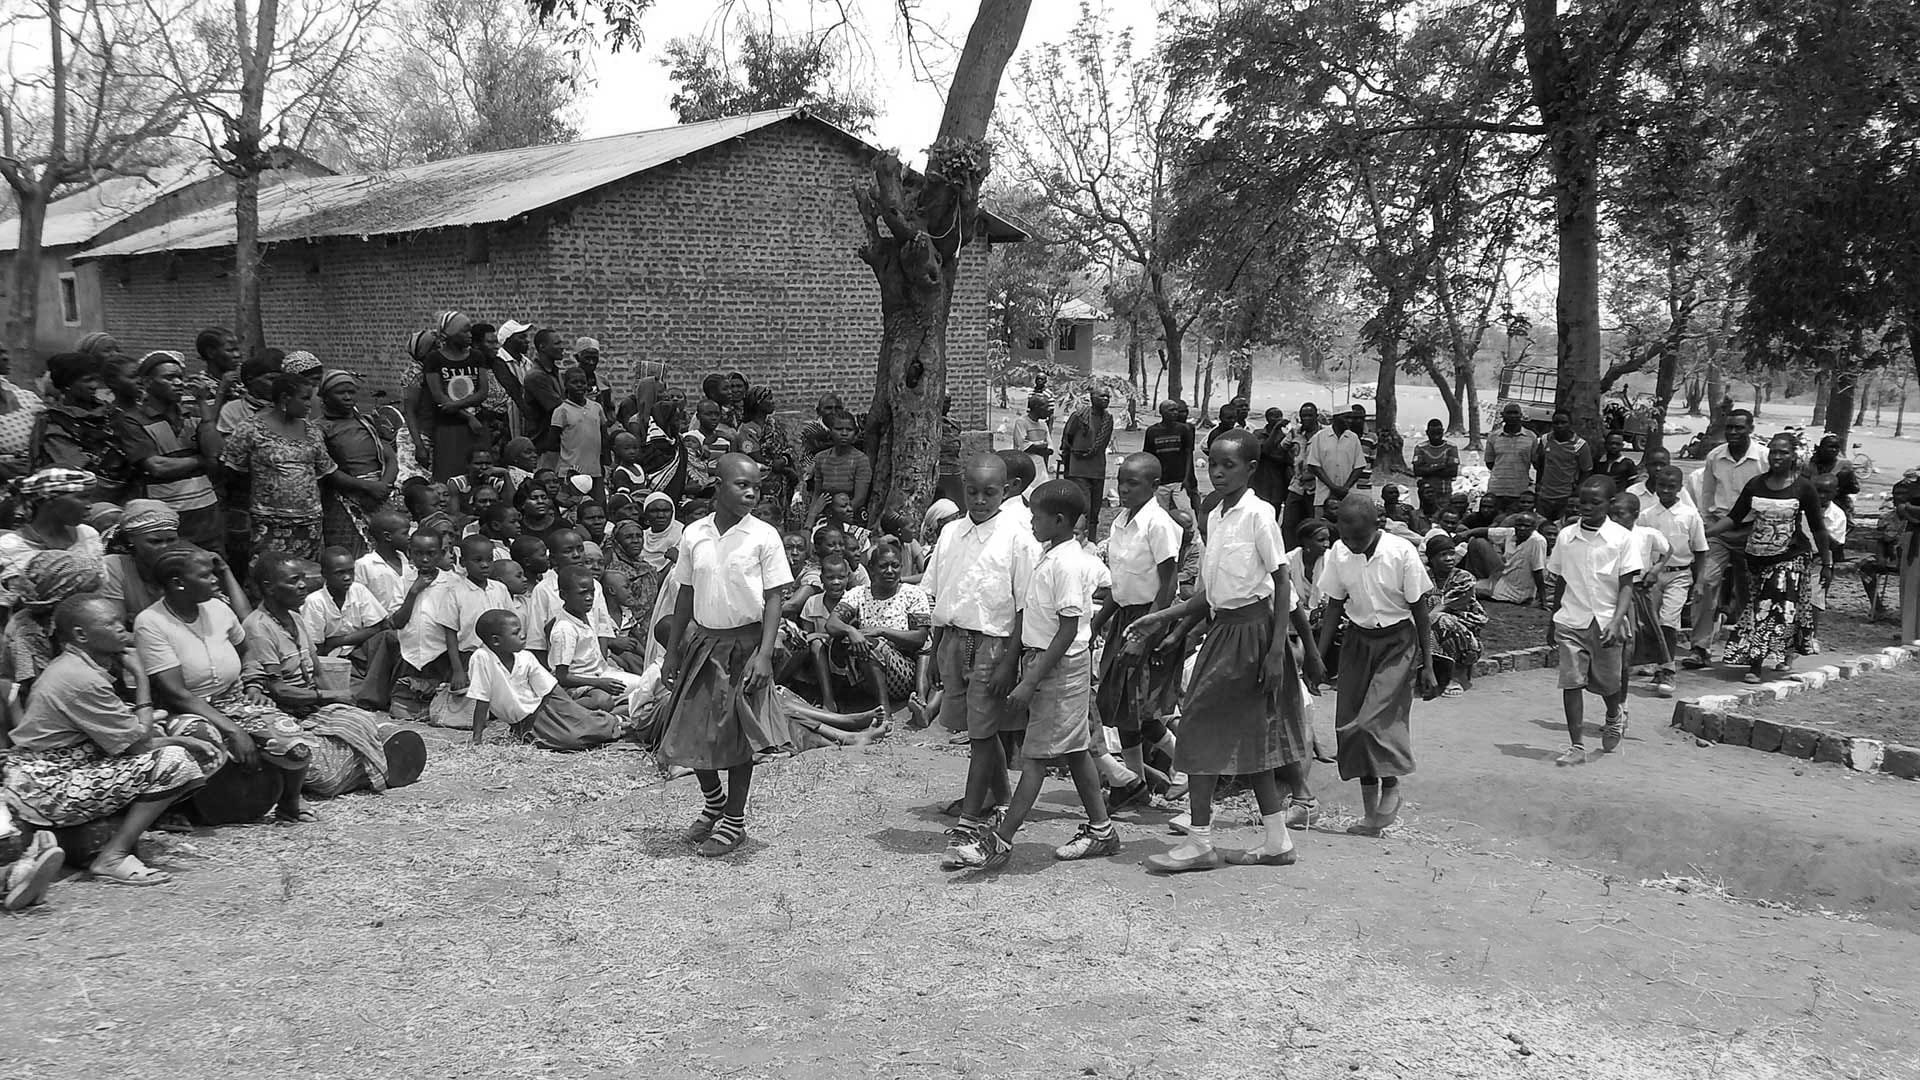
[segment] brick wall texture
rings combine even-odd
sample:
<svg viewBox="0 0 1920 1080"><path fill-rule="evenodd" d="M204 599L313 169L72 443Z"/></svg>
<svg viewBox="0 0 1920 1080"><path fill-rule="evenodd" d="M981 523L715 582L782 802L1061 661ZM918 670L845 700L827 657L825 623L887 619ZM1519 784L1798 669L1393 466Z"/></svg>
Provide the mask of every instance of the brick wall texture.
<svg viewBox="0 0 1920 1080"><path fill-rule="evenodd" d="M854 251L864 234L848 185L865 173L865 153L843 138L802 123L781 123L614 184L530 220L488 228L488 261L470 262L467 229L277 244L267 255L262 299L267 341L284 349L308 349L327 362L365 373L373 388L396 393L407 337L449 306L498 325L510 317L600 339L616 386L626 387L638 360L667 363L673 383L695 394L706 371L741 370L753 383L773 386L782 411L809 412L818 394L834 388L858 411L872 396L881 322L877 285ZM185 252L112 260L101 269L105 322L129 354L164 347L188 351L199 328L231 321L230 252ZM964 256L949 329L949 387L958 421L985 424L986 244L978 240Z"/></svg>

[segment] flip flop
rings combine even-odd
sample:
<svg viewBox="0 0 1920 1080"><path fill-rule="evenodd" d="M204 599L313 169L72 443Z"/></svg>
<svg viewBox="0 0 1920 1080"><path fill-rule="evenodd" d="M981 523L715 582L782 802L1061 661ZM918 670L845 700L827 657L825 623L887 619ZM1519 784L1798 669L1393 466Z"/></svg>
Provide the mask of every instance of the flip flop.
<svg viewBox="0 0 1920 1080"><path fill-rule="evenodd" d="M172 880L171 874L148 867L133 855L123 856L107 871L90 868L89 873L94 878L108 883L141 887L165 884Z"/></svg>
<svg viewBox="0 0 1920 1080"><path fill-rule="evenodd" d="M57 844L49 844L23 857L14 864L0 880L9 885L0 908L9 911L18 911L41 902L51 885L64 870L64 853Z"/></svg>

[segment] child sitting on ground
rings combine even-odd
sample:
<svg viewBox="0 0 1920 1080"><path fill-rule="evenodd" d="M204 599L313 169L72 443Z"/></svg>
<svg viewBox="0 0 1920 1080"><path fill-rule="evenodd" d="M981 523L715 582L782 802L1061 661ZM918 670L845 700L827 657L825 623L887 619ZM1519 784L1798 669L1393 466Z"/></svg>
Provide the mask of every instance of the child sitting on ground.
<svg viewBox="0 0 1920 1080"><path fill-rule="evenodd" d="M1431 649L1436 661L1445 660L1447 684L1442 696L1456 697L1472 687L1473 669L1482 652L1477 633L1488 624L1488 617L1481 605L1474 575L1460 566L1460 550L1449 537L1437 536L1426 540L1424 548L1430 578L1434 587L1429 596L1429 622L1434 640Z"/></svg>
<svg viewBox="0 0 1920 1080"><path fill-rule="evenodd" d="M467 663L466 700L471 703L471 742L479 745L494 717L506 722L513 738L556 750L579 750L615 741L622 735L622 721L609 712L589 710L560 687L555 677L527 650L520 618L510 610L493 608L476 619L476 635L485 647L475 650Z"/></svg>
<svg viewBox="0 0 1920 1080"><path fill-rule="evenodd" d="M851 674L844 651L837 666L833 661L827 625L829 617L850 587L852 567L844 555L830 554L811 570L820 587L808 595L794 619L782 620L780 662L776 682L789 686L805 671L819 687L823 708L837 712L834 676Z"/></svg>
<svg viewBox="0 0 1920 1080"><path fill-rule="evenodd" d="M1468 567L1478 580L1477 588L1482 596L1502 603L1525 604L1536 603L1544 609L1548 603L1545 576L1549 545L1539 531L1540 521L1530 513L1516 513L1507 518L1509 525L1470 528L1456 536L1456 542L1468 544Z"/></svg>
<svg viewBox="0 0 1920 1080"><path fill-rule="evenodd" d="M392 616L415 582L417 571L407 552L411 529L407 516L397 511L384 509L374 513L369 520L370 550L354 562L354 581L366 587L379 604L384 615Z"/></svg>
<svg viewBox="0 0 1920 1080"><path fill-rule="evenodd" d="M408 539L407 553L414 575L405 595L387 617L396 634L390 637L378 635L370 640L366 673L355 694L354 704L373 711L393 711L397 690L405 690L403 713L411 714L423 707L435 688L446 681L445 667L434 662L444 655L444 638L436 633L430 617L423 613L423 598L443 574L441 567L443 536L421 530Z"/></svg>
<svg viewBox="0 0 1920 1080"><path fill-rule="evenodd" d="M1091 751L1090 709L1092 672L1090 626L1097 561L1075 538L1075 527L1089 513L1085 490L1070 480L1052 480L1037 488L1031 506L1031 532L1045 550L1029 577L1021 608L1022 676L1010 695L1010 703L1028 713L1020 779L1006 812L994 828L980 831L962 861L992 872L1010 861L1013 839L1037 801L1050 761L1065 765L1089 820L1068 843L1055 849L1054 858L1065 861L1118 855L1120 847Z"/></svg>
<svg viewBox="0 0 1920 1080"><path fill-rule="evenodd" d="M642 688L641 676L613 666L607 661L612 635L601 636L590 623L598 582L589 566L575 564L558 571L558 591L563 605L547 630L547 664L557 682L588 709L631 716L634 694Z"/></svg>
<svg viewBox="0 0 1920 1080"><path fill-rule="evenodd" d="M391 631L386 611L368 588L354 580L358 563L346 548L330 547L321 552L320 572L322 587L310 593L302 604L300 618L319 653L326 656L354 658L357 668L364 671L368 656L368 644L374 637Z"/></svg>

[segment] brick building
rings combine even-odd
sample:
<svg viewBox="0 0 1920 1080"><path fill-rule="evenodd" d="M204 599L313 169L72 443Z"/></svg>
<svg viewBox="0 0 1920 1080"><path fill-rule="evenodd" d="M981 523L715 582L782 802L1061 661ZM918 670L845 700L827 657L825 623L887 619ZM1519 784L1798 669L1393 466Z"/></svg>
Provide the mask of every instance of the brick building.
<svg viewBox="0 0 1920 1080"><path fill-rule="evenodd" d="M871 397L880 328L879 292L868 267L853 254L864 232L848 185L868 174L875 147L803 111L782 110L608 138L476 155L378 174L291 180L261 194L261 238L267 243L262 302L267 341L365 373L376 389L396 390L406 338L449 306L497 324L510 317L600 339L619 386L640 362L665 363L675 384L691 391L707 371L736 369L776 390L782 410L806 410L820 391L837 388L857 410ZM85 255L99 261L105 324L129 352L159 347L185 348L202 325L227 322L232 308L232 210L220 207L94 247ZM983 275L990 243L1023 239L1021 231L989 214L956 288L949 337L949 381L957 419L973 425L984 421L988 323Z"/></svg>

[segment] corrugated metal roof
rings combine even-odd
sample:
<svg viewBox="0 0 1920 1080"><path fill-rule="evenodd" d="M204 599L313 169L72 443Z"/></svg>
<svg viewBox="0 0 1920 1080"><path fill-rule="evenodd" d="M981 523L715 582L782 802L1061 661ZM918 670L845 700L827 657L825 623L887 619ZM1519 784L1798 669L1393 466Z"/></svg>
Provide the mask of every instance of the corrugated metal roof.
<svg viewBox="0 0 1920 1080"><path fill-rule="evenodd" d="M1108 317L1103 311L1084 299L1072 298L1064 302L1059 311L1058 319L1070 321L1101 321Z"/></svg>
<svg viewBox="0 0 1920 1080"><path fill-rule="evenodd" d="M55 201L48 205L41 243L46 248L85 244L118 222L145 209L167 195L217 174L217 169L211 162L201 161L157 169L151 176L113 177ZM0 253L18 250L18 215L0 218Z"/></svg>
<svg viewBox="0 0 1920 1080"><path fill-rule="evenodd" d="M264 243L330 236L372 236L505 221L574 197L782 121L801 117L861 140L800 110L783 109L596 139L479 154L374 174L291 180L263 191L260 197L260 238ZM83 252L85 258L220 248L235 242L232 209L219 206ZM1024 235L996 218L1000 236Z"/></svg>

